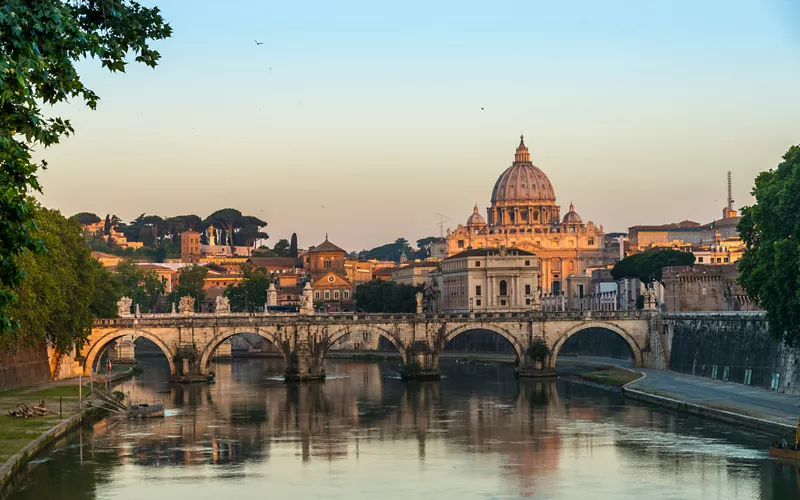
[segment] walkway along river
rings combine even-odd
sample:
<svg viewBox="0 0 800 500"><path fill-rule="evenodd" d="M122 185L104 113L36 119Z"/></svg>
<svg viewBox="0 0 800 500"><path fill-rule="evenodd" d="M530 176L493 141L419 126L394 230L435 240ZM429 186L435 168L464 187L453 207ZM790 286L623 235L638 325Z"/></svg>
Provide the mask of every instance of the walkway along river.
<svg viewBox="0 0 800 500"><path fill-rule="evenodd" d="M399 362L371 363L328 360L328 379L324 384L285 385L281 378L282 364L275 359L245 359L215 364L217 384L197 386L170 386L163 382L168 368L165 360L146 360L146 372L121 386L136 399L164 399L168 416L156 421L123 421L110 427L105 422L69 436L36 460L9 490L7 499L96 499L182 498L191 500L229 498L524 498L689 498L786 499L799 497L797 468L772 461L766 454L771 435L642 405L613 392L561 380L515 380L512 366L494 363L474 365L441 360L442 381L434 383L403 383L398 376Z"/></svg>

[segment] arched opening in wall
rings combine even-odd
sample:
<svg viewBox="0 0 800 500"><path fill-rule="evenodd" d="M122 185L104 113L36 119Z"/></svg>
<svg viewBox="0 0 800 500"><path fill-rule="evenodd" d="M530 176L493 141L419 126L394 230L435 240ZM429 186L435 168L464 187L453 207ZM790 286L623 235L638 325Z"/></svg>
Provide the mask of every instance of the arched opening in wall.
<svg viewBox="0 0 800 500"><path fill-rule="evenodd" d="M269 335L264 335L252 332L241 332L230 335L225 334L213 339L202 353L200 361L206 372L213 371L217 380L225 380L257 382L265 376L275 376L282 375L286 367L284 356L281 347L272 340Z"/></svg>
<svg viewBox="0 0 800 500"><path fill-rule="evenodd" d="M327 352L328 357L352 356L354 354L373 354L377 356L383 356L394 357L402 355L397 347L387 336L375 331L364 330L347 333L336 339Z"/></svg>
<svg viewBox="0 0 800 500"><path fill-rule="evenodd" d="M601 327L590 327L578 331L571 335L557 348L556 357L556 363L559 368L578 362L606 362L623 366L630 366L635 363L635 354L628 340L618 333L609 329Z"/></svg>
<svg viewBox="0 0 800 500"><path fill-rule="evenodd" d="M481 357L481 355L487 355L497 357L497 359L504 359L511 360L516 359L518 354L513 344L505 337L492 330L477 328L473 328L464 331L453 336L446 342L440 359L472 357Z"/></svg>

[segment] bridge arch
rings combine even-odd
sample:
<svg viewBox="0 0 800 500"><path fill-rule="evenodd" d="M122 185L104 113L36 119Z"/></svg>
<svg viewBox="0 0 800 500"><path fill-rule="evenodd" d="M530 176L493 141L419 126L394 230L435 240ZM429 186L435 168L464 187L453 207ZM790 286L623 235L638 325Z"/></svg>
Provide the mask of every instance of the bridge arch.
<svg viewBox="0 0 800 500"><path fill-rule="evenodd" d="M368 326L357 325L339 328L328 337L327 345L323 353L323 359L331 347L339 340L349 334L363 332L373 333L390 341L398 351L404 364L407 363L407 357L406 346L399 340L387 329L373 325Z"/></svg>
<svg viewBox="0 0 800 500"><path fill-rule="evenodd" d="M200 352L200 367L201 373L205 374L212 357L217 348L225 341L236 335L242 334L246 333L256 335L275 345L286 362L287 355L279 333L272 328L265 328L261 327L249 328L245 327L241 328L232 327L221 330L204 345Z"/></svg>
<svg viewBox="0 0 800 500"><path fill-rule="evenodd" d="M574 326L558 337L551 348L550 367L555 368L558 355L565 342L572 336L581 331L592 328L602 328L614 332L624 340L628 345L631 351L634 366L639 367L643 366L643 356L642 349L631 334L621 327L612 323L591 321Z"/></svg>
<svg viewBox="0 0 800 500"><path fill-rule="evenodd" d="M154 343L159 347L166 357L169 364L170 374L177 374L177 369L174 360L175 354L169 346L157 335L147 330L133 329L126 329L112 330L103 334L97 339L90 339L88 350L84 356L83 367L83 372L84 376L89 376L99 357L105 349L108 344L113 341L129 335L146 338Z"/></svg>
<svg viewBox="0 0 800 500"><path fill-rule="evenodd" d="M489 323L474 324L466 323L455 327L445 333L442 345L438 346L438 350L441 352L449 341L462 334L468 331L477 330L485 330L490 331L506 339L511 345L519 361L524 359L525 350L519 338L505 328Z"/></svg>

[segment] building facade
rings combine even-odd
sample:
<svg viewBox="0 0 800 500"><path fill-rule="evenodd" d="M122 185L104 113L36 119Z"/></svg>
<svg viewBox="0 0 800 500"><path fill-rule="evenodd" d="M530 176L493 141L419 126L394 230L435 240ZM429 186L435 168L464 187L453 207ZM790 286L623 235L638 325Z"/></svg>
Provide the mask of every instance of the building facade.
<svg viewBox="0 0 800 500"><path fill-rule="evenodd" d="M319 245L309 249L305 257L308 265L304 267L309 270L313 282L332 272L341 277L346 277L345 264L345 251L328 240L327 234L325 241Z"/></svg>
<svg viewBox="0 0 800 500"><path fill-rule="evenodd" d="M471 249L518 249L537 255L539 266L539 287L544 294L561 294L565 287L565 277L572 275L585 275L590 268L601 267L609 262L604 249L604 235L602 226L597 226L591 221L584 223L572 204L562 219L553 186L547 176L531 162L529 151L522 136L512 165L500 175L492 190L491 205L488 209L488 221L480 214L477 205L465 224L447 232L446 252L449 257Z"/></svg>
<svg viewBox="0 0 800 500"><path fill-rule="evenodd" d="M399 284L403 284L412 286L423 285L428 282L429 274L437 269L439 262L425 261L409 263L396 269L392 272L391 280Z"/></svg>
<svg viewBox="0 0 800 500"><path fill-rule="evenodd" d="M184 262L199 262L201 255L200 244L201 237L201 233L191 230L180 233L181 245L181 260Z"/></svg>
<svg viewBox="0 0 800 500"><path fill-rule="evenodd" d="M439 312L503 311L525 311L538 308L539 302L538 281L539 259L530 252L516 249L504 249L481 248L466 250L441 261L440 269L431 274L431 281L436 290L435 309Z"/></svg>

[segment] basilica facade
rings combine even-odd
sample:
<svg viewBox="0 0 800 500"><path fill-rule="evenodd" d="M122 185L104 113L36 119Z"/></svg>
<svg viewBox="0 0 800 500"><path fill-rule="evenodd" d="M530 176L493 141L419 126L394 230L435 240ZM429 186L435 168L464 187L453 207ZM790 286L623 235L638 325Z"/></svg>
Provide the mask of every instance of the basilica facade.
<svg viewBox="0 0 800 500"><path fill-rule="evenodd" d="M594 225L591 221L584 223L572 204L562 219L553 186L545 173L531 162L529 151L522 136L513 163L499 177L492 190L491 205L487 210L488 217L484 218L476 206L464 225L448 231L446 241L446 252L449 257L470 249L491 248L513 248L533 253L539 260L539 270L538 285L542 294L560 294L565 288L565 278L571 275L584 275L592 268L602 267L606 264L603 227Z"/></svg>

